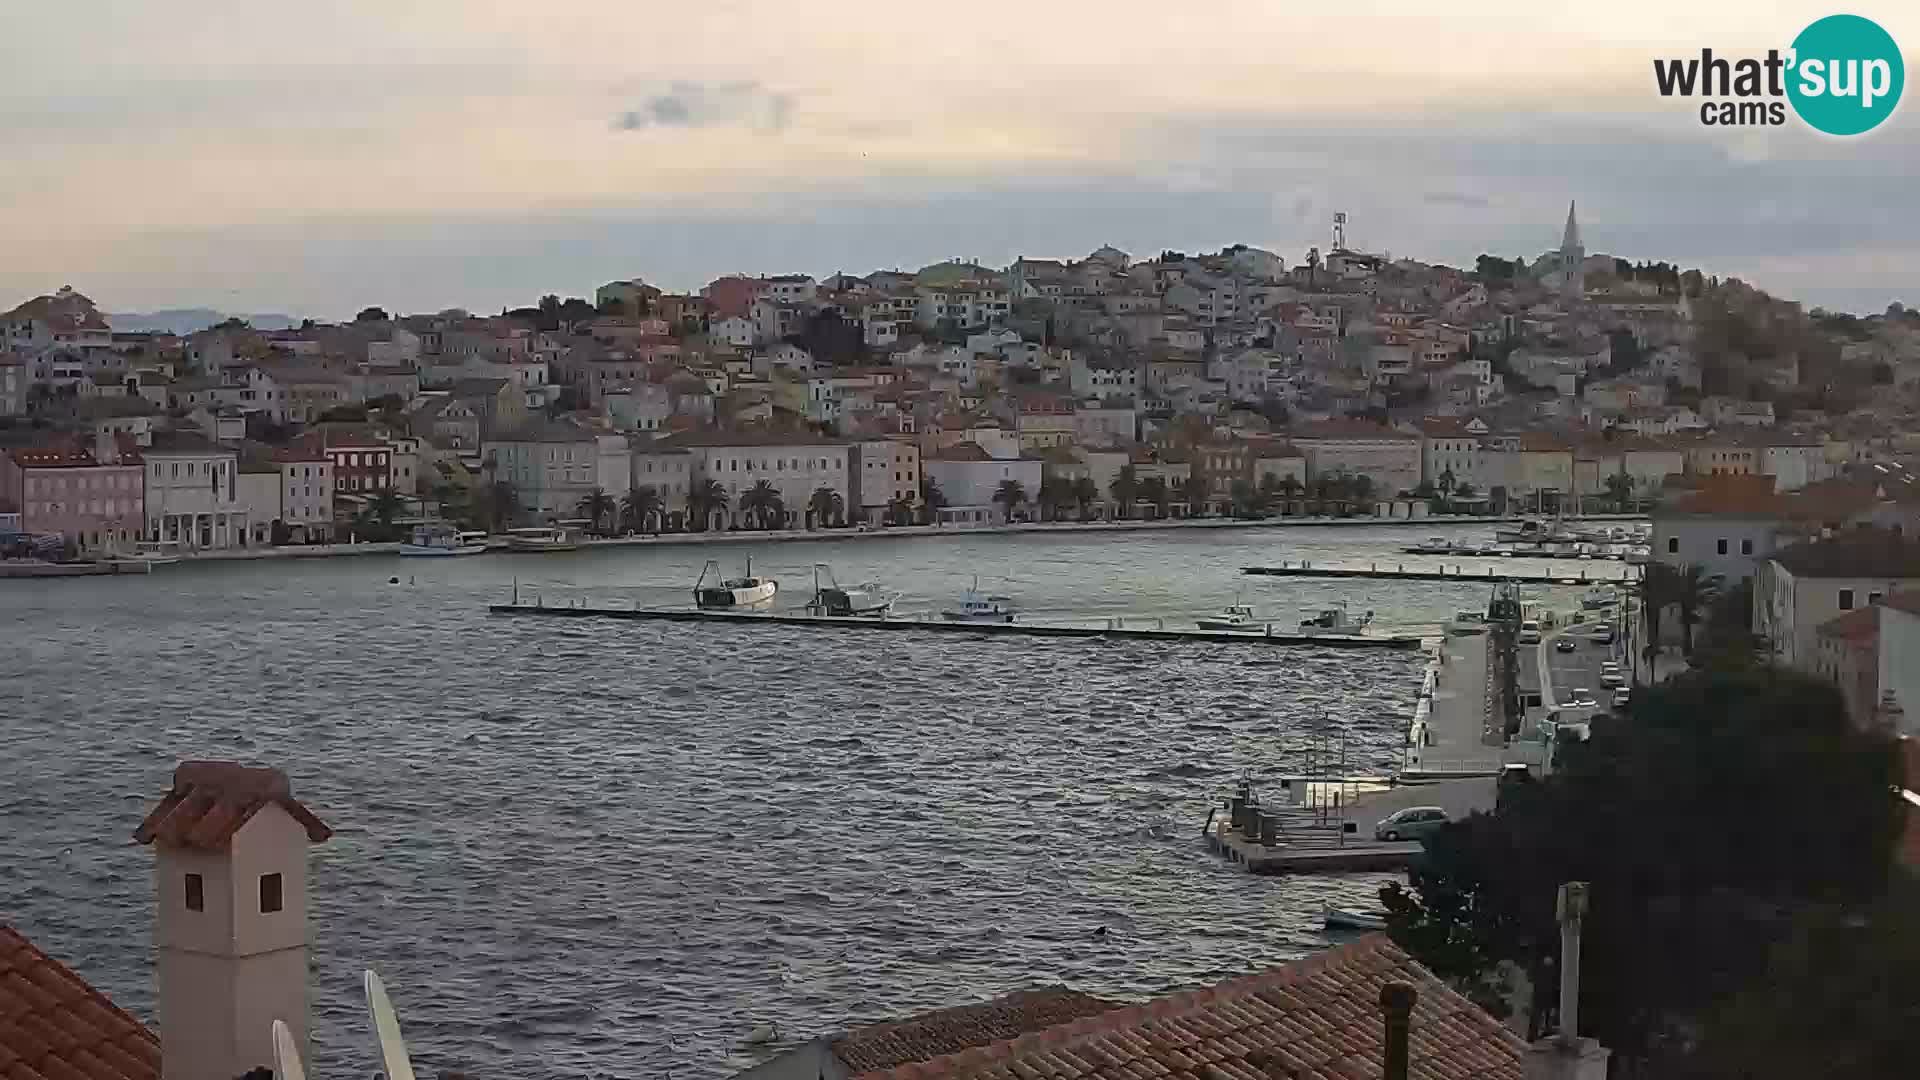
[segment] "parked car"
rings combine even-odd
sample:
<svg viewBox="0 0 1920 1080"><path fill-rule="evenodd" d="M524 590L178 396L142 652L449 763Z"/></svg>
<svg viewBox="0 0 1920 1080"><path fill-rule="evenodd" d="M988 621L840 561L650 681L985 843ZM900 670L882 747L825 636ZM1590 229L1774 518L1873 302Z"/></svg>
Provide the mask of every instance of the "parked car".
<svg viewBox="0 0 1920 1080"><path fill-rule="evenodd" d="M1398 811L1377 823L1374 835L1376 840L1386 841L1417 840L1430 835L1448 822L1448 817L1444 809L1437 807L1410 807Z"/></svg>
<svg viewBox="0 0 1920 1080"><path fill-rule="evenodd" d="M1598 703L1590 689L1584 688L1576 688L1571 691L1567 704L1577 708L1593 708L1598 707Z"/></svg>
<svg viewBox="0 0 1920 1080"><path fill-rule="evenodd" d="M1572 637L1562 636L1555 641L1555 650L1562 653L1570 653L1575 651L1576 643Z"/></svg>
<svg viewBox="0 0 1920 1080"><path fill-rule="evenodd" d="M1518 635L1518 643L1522 645L1537 644L1542 640L1540 623L1533 620L1528 620L1522 623Z"/></svg>
<svg viewBox="0 0 1920 1080"><path fill-rule="evenodd" d="M1613 643L1615 635L1613 626L1609 624L1602 624L1594 629L1591 635L1591 640L1596 644L1609 645Z"/></svg>
<svg viewBox="0 0 1920 1080"><path fill-rule="evenodd" d="M1611 706L1616 709L1627 707L1630 701L1630 690L1623 686L1614 690L1611 700Z"/></svg>
<svg viewBox="0 0 1920 1080"><path fill-rule="evenodd" d="M1624 687L1626 680L1619 672L1603 672L1599 678L1603 688L1614 689Z"/></svg>

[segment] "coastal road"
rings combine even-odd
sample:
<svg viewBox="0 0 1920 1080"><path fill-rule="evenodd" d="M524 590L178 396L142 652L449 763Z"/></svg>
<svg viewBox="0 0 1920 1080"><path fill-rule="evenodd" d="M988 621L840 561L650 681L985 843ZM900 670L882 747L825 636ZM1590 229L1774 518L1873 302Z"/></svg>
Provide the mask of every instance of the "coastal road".
<svg viewBox="0 0 1920 1080"><path fill-rule="evenodd" d="M1625 664L1617 634L1614 644L1601 644L1592 640L1592 634L1599 624L1599 619L1583 622L1574 622L1543 638L1538 650L1543 704L1549 709L1566 703L1575 689L1588 690L1601 706L1600 711L1607 711L1613 688L1604 687L1600 680L1602 663L1611 660ZM1572 652L1563 652L1555 646L1561 639L1571 639L1576 644Z"/></svg>

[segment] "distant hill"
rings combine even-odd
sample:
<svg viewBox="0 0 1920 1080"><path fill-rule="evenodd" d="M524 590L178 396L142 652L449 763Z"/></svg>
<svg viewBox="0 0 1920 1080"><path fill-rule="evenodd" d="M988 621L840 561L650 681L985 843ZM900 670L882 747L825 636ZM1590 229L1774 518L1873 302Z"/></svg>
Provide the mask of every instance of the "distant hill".
<svg viewBox="0 0 1920 1080"><path fill-rule="evenodd" d="M197 309L171 309L147 313L130 313L108 314L106 318L114 332L160 332L181 335L190 334L218 324L234 316L219 310ZM290 329L298 325L299 320L284 314L266 313L262 314L241 314L237 316L258 330Z"/></svg>

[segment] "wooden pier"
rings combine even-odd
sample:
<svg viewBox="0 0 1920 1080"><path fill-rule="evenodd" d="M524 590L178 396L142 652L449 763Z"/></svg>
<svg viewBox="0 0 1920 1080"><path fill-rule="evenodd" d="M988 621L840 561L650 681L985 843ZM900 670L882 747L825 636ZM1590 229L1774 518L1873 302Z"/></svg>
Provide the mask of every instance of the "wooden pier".
<svg viewBox="0 0 1920 1080"><path fill-rule="evenodd" d="M579 605L561 606L538 603L491 604L488 609L491 614L740 625L805 627L813 629L942 633L982 636L1202 642L1279 646L1319 646L1331 648L1372 648L1417 649L1422 639L1415 635L1357 635L1284 633L1268 628L1267 632L1238 632L1168 629L1160 619L1157 626L1130 626L1117 618L1100 627L1016 622L1009 624L976 623L914 618L843 617L776 613L739 613L680 608L623 608Z"/></svg>
<svg viewBox="0 0 1920 1080"><path fill-rule="evenodd" d="M1639 579L1631 566L1603 571L1598 568L1547 572L1515 570L1500 566L1472 567L1458 564L1433 568L1408 567L1403 564L1388 566L1373 564L1367 567L1322 566L1303 561L1297 564L1284 562L1276 566L1253 566L1241 568L1244 575L1291 577L1348 578L1474 582L1513 582L1562 585L1631 584Z"/></svg>

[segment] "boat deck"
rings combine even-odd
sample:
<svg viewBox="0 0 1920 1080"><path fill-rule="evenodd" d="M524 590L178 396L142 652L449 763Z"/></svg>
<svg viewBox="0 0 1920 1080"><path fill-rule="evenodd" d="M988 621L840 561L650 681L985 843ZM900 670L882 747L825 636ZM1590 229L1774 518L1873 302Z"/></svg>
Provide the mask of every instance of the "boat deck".
<svg viewBox="0 0 1920 1080"><path fill-rule="evenodd" d="M1243 866L1248 873L1267 874L1358 872L1405 869L1425 850L1419 842L1386 843L1320 823L1318 815L1305 807L1261 808L1281 817L1277 844L1267 845L1232 825L1224 811L1216 812L1205 828L1208 848Z"/></svg>

